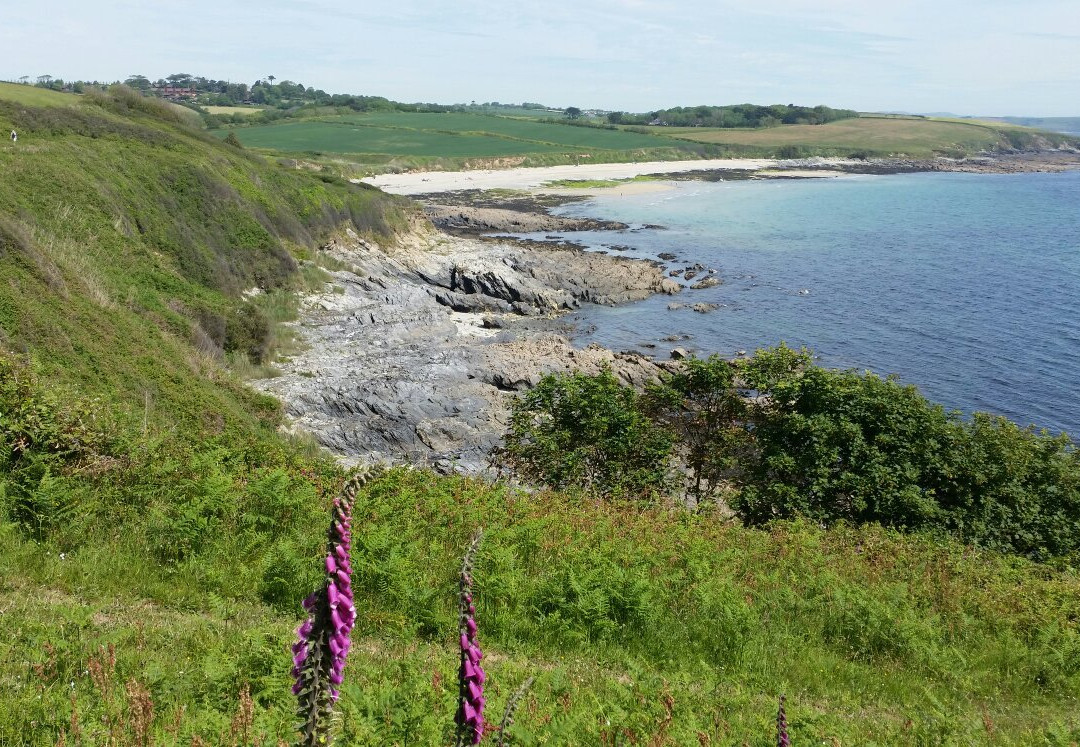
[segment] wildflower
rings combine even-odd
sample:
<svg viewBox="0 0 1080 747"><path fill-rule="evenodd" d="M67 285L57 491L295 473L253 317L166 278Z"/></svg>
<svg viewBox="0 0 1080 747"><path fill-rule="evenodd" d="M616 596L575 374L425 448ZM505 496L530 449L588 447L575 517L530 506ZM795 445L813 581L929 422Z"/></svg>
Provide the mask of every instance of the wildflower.
<svg viewBox="0 0 1080 747"><path fill-rule="evenodd" d="M791 747L791 744L788 732L784 705L785 703L785 697L782 693L779 697L779 705L777 717L777 743L778 747Z"/></svg>
<svg viewBox="0 0 1080 747"><path fill-rule="evenodd" d="M484 724L483 712L485 703L483 688L486 676L480 664L483 654L477 642L477 629L473 599L473 582L472 573L475 556L482 538L482 530L477 530L465 554L460 575L459 596L459 637L460 655L459 678L459 707L456 715L457 733L457 747L472 744L479 744L483 736Z"/></svg>
<svg viewBox="0 0 1080 747"><path fill-rule="evenodd" d="M333 504L332 519L328 533L327 552L324 558L325 580L322 586L303 600L302 605L309 616L297 630L297 642L292 645L294 684L291 691L299 698L301 746L330 744L330 725L334 706L339 696L338 687L342 684L345 662L350 646L350 633L355 623L356 617L351 581L350 549L351 545L351 516L356 493L369 477L371 473L361 473L353 478Z"/></svg>
<svg viewBox="0 0 1080 747"><path fill-rule="evenodd" d="M512 724L515 712L522 698L534 682L534 677L530 676L511 696L507 703L499 729L499 739L497 747L504 747L507 735L507 731Z"/></svg>

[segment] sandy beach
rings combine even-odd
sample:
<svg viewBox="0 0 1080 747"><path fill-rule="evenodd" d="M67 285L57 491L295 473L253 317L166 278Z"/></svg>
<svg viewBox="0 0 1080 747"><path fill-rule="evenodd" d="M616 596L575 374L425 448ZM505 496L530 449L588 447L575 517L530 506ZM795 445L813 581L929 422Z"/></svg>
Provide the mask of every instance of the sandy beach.
<svg viewBox="0 0 1080 747"><path fill-rule="evenodd" d="M379 175L358 180L395 194L413 195L470 190L482 191L496 189L528 190L534 193L583 195L602 190L610 194L613 188L629 193L666 189L663 185L642 183L580 189L543 186L560 180L618 180L653 174L683 174L724 171L753 172L757 178L832 178L856 174L879 174L936 171L986 173L1055 172L1080 168L1080 156L1071 152L985 156L960 160L945 158L920 159L891 158L862 161L839 158L817 158L786 160L764 159L720 159L626 163L592 163L543 167L524 167L496 170L438 171Z"/></svg>
<svg viewBox="0 0 1080 747"><path fill-rule="evenodd" d="M644 162L636 163L607 163L516 168L503 170L478 170L447 172L423 172L378 175L360 180L392 193L407 195L463 190L514 189L535 189L553 181L566 180L593 180L626 179L648 174L686 173L696 171L735 170L750 171L776 167L791 163L767 159L714 159L708 160ZM578 194L582 194L581 190L573 190Z"/></svg>

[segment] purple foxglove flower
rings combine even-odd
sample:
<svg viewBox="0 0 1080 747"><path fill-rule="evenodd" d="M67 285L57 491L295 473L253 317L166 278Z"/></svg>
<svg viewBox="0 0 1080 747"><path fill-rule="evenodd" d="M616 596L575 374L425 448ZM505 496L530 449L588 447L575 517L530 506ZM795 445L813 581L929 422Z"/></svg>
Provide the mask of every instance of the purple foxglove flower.
<svg viewBox="0 0 1080 747"><path fill-rule="evenodd" d="M483 712L485 701L483 694L484 673L479 664L482 655L477 642L477 627L473 602L473 565L482 537L482 530L477 530L464 556L459 583L459 640L460 654L459 677L459 705L455 720L457 725L456 747L480 743L484 732Z"/></svg>
<svg viewBox="0 0 1080 747"><path fill-rule="evenodd" d="M292 646L295 683L291 689L299 701L301 747L327 746L331 741L330 728L334 706L339 696L338 686L342 684L346 655L350 646L349 636L356 619L351 587L349 553L349 529L354 502L359 488L372 476L370 471L355 476L347 483L340 497L334 500L324 562L326 576L322 586L302 602L309 616L297 631L298 641Z"/></svg>
<svg viewBox="0 0 1080 747"><path fill-rule="evenodd" d="M785 710L785 696L780 694L777 721L777 743L778 747L791 747L791 742L788 733Z"/></svg>

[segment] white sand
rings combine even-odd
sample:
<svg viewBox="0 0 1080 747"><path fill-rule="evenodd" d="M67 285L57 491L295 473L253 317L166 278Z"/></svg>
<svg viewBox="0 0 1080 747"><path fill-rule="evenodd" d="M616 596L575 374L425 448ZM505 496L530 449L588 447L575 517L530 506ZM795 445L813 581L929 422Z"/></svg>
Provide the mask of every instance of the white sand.
<svg viewBox="0 0 1080 747"><path fill-rule="evenodd" d="M738 170L756 170L779 166L780 162L768 159L716 159L708 160L630 163L607 163L520 168L501 170L479 170L448 172L425 172L379 175L361 180L389 192L399 194L418 194L473 189L533 189L553 181L570 179L595 180L632 178L639 175L725 169Z"/></svg>

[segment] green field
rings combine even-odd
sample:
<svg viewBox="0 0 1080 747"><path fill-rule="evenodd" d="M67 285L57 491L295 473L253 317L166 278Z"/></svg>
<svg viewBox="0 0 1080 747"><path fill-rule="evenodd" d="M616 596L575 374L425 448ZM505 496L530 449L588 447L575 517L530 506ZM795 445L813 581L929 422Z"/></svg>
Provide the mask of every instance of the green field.
<svg viewBox="0 0 1080 747"><path fill-rule="evenodd" d="M543 143L576 148L596 148L610 150L625 150L671 146L671 141L663 135L648 135L616 129L606 129L547 122L534 119L499 117L459 113L414 114L408 113L379 113L369 115L347 116L345 120L356 124L461 134L480 133L530 143Z"/></svg>
<svg viewBox="0 0 1080 747"><path fill-rule="evenodd" d="M264 107L241 106L222 106L208 105L201 108L210 113L218 115L231 115L235 114L248 115L258 114L264 110Z"/></svg>
<svg viewBox="0 0 1080 747"><path fill-rule="evenodd" d="M567 148L543 143L528 143L480 134L446 133L413 129L365 126L343 121L304 121L232 130L246 147L291 152L316 152L346 155L373 154L443 157L494 157L532 153L564 152Z"/></svg>
<svg viewBox="0 0 1080 747"><path fill-rule="evenodd" d="M376 113L338 116L259 126L238 128L233 131L245 146L287 152L314 152L345 155L367 154L389 156L458 158L490 158L535 154L559 154L570 157L579 157L667 148L690 153L688 145L662 135L643 134L621 130L572 126L535 120L460 113Z"/></svg>
<svg viewBox="0 0 1080 747"><path fill-rule="evenodd" d="M790 125L759 129L732 129L664 127L611 129L577 126L531 118L464 113L387 112L322 117L231 129L245 146L268 151L338 156L361 163L448 168L480 165L475 159L491 159L493 165L541 165L576 162L585 157L595 161L670 160L705 157L903 156L921 158L943 155L956 156L1029 147L1039 138L1053 145L1068 137L999 123L970 120L882 116L867 116L819 125ZM224 138L226 130L215 133Z"/></svg>
<svg viewBox="0 0 1080 747"><path fill-rule="evenodd" d="M73 94L69 94L28 85L5 83L0 82L0 99L27 105L43 107L54 106L62 106L74 104L79 99Z"/></svg>
<svg viewBox="0 0 1080 747"><path fill-rule="evenodd" d="M669 136L707 144L775 149L786 146L798 147L814 154L845 155L851 152L864 151L874 155L903 155L919 157L963 152L969 153L1009 146L1009 133L1034 133L1014 126L974 121L896 117L865 117L842 120L822 125L791 125L762 129L724 129L655 127L649 129Z"/></svg>

